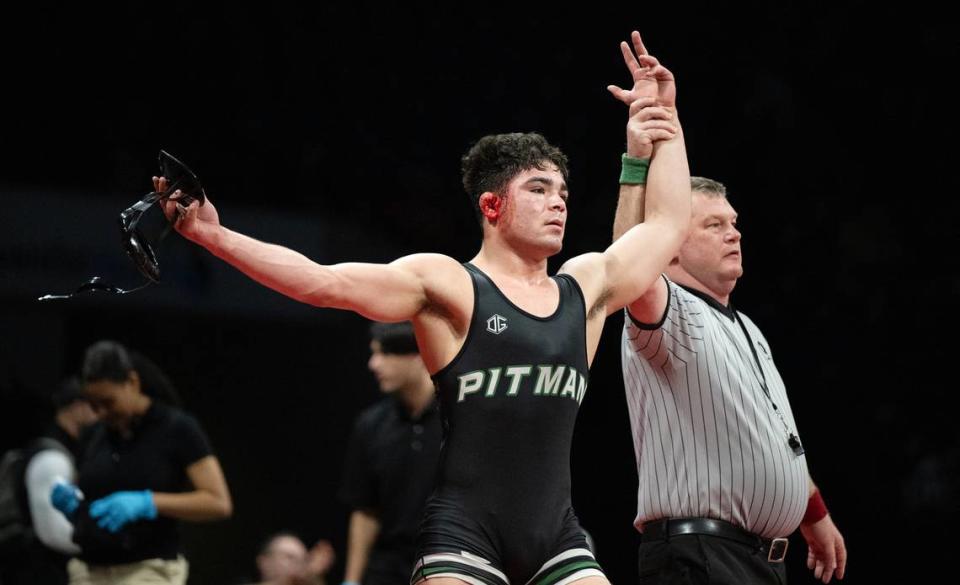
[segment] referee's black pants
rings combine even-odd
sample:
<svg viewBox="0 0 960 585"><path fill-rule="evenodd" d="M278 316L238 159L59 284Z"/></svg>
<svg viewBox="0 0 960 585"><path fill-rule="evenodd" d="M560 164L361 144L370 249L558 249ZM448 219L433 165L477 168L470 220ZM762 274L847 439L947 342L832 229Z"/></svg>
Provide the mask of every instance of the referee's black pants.
<svg viewBox="0 0 960 585"><path fill-rule="evenodd" d="M757 584L786 585L786 570L783 562L775 563L768 561L766 553L758 548L716 536L700 535L677 535L665 540L652 540L639 545L639 585L734 585Z"/></svg>

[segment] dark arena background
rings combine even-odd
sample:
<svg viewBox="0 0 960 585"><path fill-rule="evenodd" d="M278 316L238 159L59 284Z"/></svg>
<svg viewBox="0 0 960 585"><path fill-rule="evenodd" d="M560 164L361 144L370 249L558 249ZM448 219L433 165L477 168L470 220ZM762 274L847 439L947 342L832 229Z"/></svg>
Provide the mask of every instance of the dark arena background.
<svg viewBox="0 0 960 585"><path fill-rule="evenodd" d="M77 371L84 347L97 339L114 338L153 357L175 381L187 408L202 422L221 460L236 505L227 522L183 525L192 584L233 585L252 575L256 545L271 531L291 528L309 541L331 539L339 556L328 583L342 578L348 510L335 498L352 418L380 395L366 366L368 322L353 314L303 306L265 289L174 234L159 246L162 283L125 297L99 293L43 304L38 295L68 291L95 274L123 287L141 282L118 241L118 213L150 190L159 148L169 150L198 172L224 224L257 238L293 247L320 262L384 262L409 253L434 250L467 261L479 247L479 231L459 182L459 156L485 133L537 130L571 156L570 215L564 249L551 265L609 244L627 113L604 88L629 82L617 44L637 28L651 52L674 72L692 172L725 182L740 216L746 270L733 299L765 332L788 388L813 476L848 544L848 583L918 583L951 566L960 514L960 450L956 425L956 339L960 238L956 177L957 31L946 16L916 2L887 8L879 3L679 3L397 4L362 1L295 6L281 1L243 8L240 3L40 4L5 6L0 130L0 436L4 450L27 439L46 420L45 397L63 376ZM635 471L619 358L620 314L609 317L576 429L572 457L574 506L596 542L598 558L615 585L636 582ZM803 540L795 533L787 560L791 583L812 583Z"/></svg>

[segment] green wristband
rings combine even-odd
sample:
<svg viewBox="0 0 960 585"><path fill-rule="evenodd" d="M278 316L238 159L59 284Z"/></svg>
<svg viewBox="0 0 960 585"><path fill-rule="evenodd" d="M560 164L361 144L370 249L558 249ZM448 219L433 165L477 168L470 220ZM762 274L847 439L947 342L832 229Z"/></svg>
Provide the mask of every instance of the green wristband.
<svg viewBox="0 0 960 585"><path fill-rule="evenodd" d="M620 177L620 184L646 185L647 174L650 162L649 158L640 159L631 157L624 153L621 158L622 160L622 169Z"/></svg>

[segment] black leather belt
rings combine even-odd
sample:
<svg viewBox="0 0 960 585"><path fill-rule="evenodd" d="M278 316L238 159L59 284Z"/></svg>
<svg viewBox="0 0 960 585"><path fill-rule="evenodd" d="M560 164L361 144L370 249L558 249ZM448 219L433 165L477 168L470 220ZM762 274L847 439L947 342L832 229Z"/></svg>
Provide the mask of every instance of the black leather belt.
<svg viewBox="0 0 960 585"><path fill-rule="evenodd" d="M678 518L651 521L643 524L642 541L667 540L671 537L683 535L705 535L728 539L767 553L768 562L782 562L785 557L788 542L786 538L765 539L726 521L706 518Z"/></svg>

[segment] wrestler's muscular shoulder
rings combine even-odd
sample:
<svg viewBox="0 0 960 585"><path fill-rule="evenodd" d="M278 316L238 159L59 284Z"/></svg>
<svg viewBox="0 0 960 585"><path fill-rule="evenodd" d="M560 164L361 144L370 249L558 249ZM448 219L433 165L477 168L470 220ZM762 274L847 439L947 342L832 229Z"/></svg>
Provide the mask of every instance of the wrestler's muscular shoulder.
<svg viewBox="0 0 960 585"><path fill-rule="evenodd" d="M400 259L395 262L415 274L423 285L423 304L413 320L419 348L427 370L433 374L451 361L459 351L467 335L474 304L473 286L469 274L460 262L441 254L417 254Z"/></svg>

